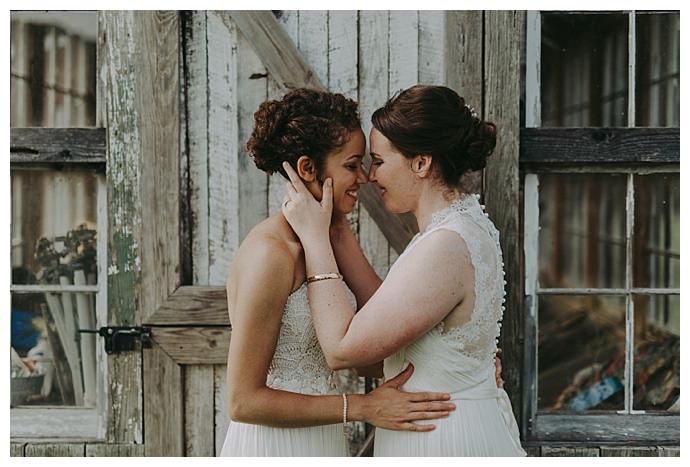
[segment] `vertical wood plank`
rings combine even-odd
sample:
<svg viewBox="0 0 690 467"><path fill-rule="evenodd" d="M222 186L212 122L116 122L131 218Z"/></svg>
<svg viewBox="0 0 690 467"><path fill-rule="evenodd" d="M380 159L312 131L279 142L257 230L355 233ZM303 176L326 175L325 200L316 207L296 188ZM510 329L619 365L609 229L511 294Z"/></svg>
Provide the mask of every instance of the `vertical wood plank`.
<svg viewBox="0 0 690 467"><path fill-rule="evenodd" d="M209 285L224 285L230 265L238 246L239 237L238 212L239 214L238 177L237 66L237 31L234 25L227 27L214 11L207 16L208 53L209 113L208 153L209 169L208 173L209 201L208 221L209 225Z"/></svg>
<svg viewBox="0 0 690 467"><path fill-rule="evenodd" d="M184 439L184 412L183 408L184 378L184 368L176 363L154 342L153 348L143 350L144 382L144 425L146 429L144 435L145 456L149 457L154 456L183 456L185 452Z"/></svg>
<svg viewBox="0 0 690 467"><path fill-rule="evenodd" d="M205 285L209 284L209 231L209 189L208 160L209 148L208 143L209 119L208 108L209 104L208 91L207 11L196 11L191 13L191 17L185 32L185 39L187 71L186 82L187 96L186 107L187 117L189 180L189 202L192 218L191 238L192 262L192 284Z"/></svg>
<svg viewBox="0 0 690 467"><path fill-rule="evenodd" d="M521 53L524 41L524 11L489 11L485 13L485 117L497 125L498 137L496 149L490 158L485 173L485 200L486 208L500 233L506 283L506 299L500 344L504 350L503 361L503 370L506 390L511 397L513 409L517 420L521 420L521 398L523 355L524 319L522 306L523 288L521 281L521 260L519 211L520 201L518 163L519 159L520 107L520 77Z"/></svg>
<svg viewBox="0 0 690 467"><path fill-rule="evenodd" d="M329 12L326 10L303 10L298 12L299 18L299 23L298 34L295 42L299 50L305 61L316 75L320 81L325 87L329 88L329 43Z"/></svg>
<svg viewBox="0 0 690 467"><path fill-rule="evenodd" d="M220 454L230 422L227 398L227 386L226 382L227 378L227 365L213 365L213 385L212 383L214 401L215 439L215 455L218 456Z"/></svg>
<svg viewBox="0 0 690 467"><path fill-rule="evenodd" d="M388 97L388 80L380 78L387 76L389 51L388 34L389 13L385 11L377 11L361 10L359 14L359 108L362 121L362 127L368 142L371 128L371 115L378 108L385 104ZM389 268L388 242L366 209L361 208L361 201L359 215L359 241L366 256L379 276L385 277ZM367 155L367 165L372 161Z"/></svg>
<svg viewBox="0 0 690 467"><path fill-rule="evenodd" d="M85 443L44 443L38 444L28 443L25 448L24 457L85 457Z"/></svg>
<svg viewBox="0 0 690 467"><path fill-rule="evenodd" d="M332 92L341 93L347 97L358 101L358 16L356 11L333 11L328 12L328 81L328 89ZM359 232L358 220L359 216L359 203L356 203L352 212L347 215L349 223L354 232ZM302 20L300 15L300 29L302 26Z"/></svg>
<svg viewBox="0 0 690 467"><path fill-rule="evenodd" d="M440 85L444 84L446 48L444 48L445 42L445 20L446 12L438 10L420 10L418 14L419 18L419 37L418 60L419 71L418 74L420 84Z"/></svg>
<svg viewBox="0 0 690 467"><path fill-rule="evenodd" d="M107 191L109 203L108 216L108 325L136 325L139 321L140 269L141 207L139 183L140 177L140 135L137 99L137 75L133 72L135 57L122 51L137 50L133 39L138 36L133 24L132 13L107 11L99 13L100 36L102 40L102 52L99 56L100 84L106 103L103 108L106 113L104 117L108 135L106 174ZM107 356L108 378L108 413L107 442L112 443L143 443L142 411L141 358L136 352Z"/></svg>
<svg viewBox="0 0 690 467"><path fill-rule="evenodd" d="M268 216L268 176L256 167L246 148L246 143L250 136L253 128L254 120L253 116L260 104L267 99L267 72L265 67L249 42L242 34L238 34L238 76L237 80L238 92L238 113L239 117L238 128L239 141L238 154L239 218L239 241L241 242L250 230L257 224Z"/></svg>
<svg viewBox="0 0 690 467"><path fill-rule="evenodd" d="M86 444L85 455L87 457L143 457L145 449L143 444Z"/></svg>
<svg viewBox="0 0 690 467"><path fill-rule="evenodd" d="M483 51L481 45L483 41L483 11L446 11L445 16L445 69L444 73L446 85L465 98L466 103L472 106L480 116L484 116L483 107ZM475 171L465 175L462 181L462 187L465 191L476 193L481 192L482 171Z"/></svg>
<svg viewBox="0 0 690 467"><path fill-rule="evenodd" d="M419 67L419 25L418 12L414 10L401 11L395 10L389 12L389 45L388 80L389 96L409 87L417 83ZM393 264L399 255L393 248L389 246L389 264Z"/></svg>
<svg viewBox="0 0 690 467"><path fill-rule="evenodd" d="M393 94L400 90L407 88L417 83L419 66L418 62L419 32L418 12L413 10L396 11L389 11L389 94Z"/></svg>
<svg viewBox="0 0 690 467"><path fill-rule="evenodd" d="M269 177L269 186L268 209L270 215L279 211L283 199L286 193L285 182L287 181L277 172ZM299 32L298 21L299 13L295 10L283 10L277 21L284 27L285 31L292 40L294 44L299 45ZM282 97L285 93L274 78L269 76L268 85L268 99L274 100Z"/></svg>
<svg viewBox="0 0 690 467"><path fill-rule="evenodd" d="M358 96L358 89L357 85L358 49L357 24L358 20L356 11L331 10L328 17L328 88L333 92L341 93L348 97L356 100Z"/></svg>
<svg viewBox="0 0 690 467"><path fill-rule="evenodd" d="M213 365L186 365L184 369L184 418L185 440L185 456L206 457L211 457L215 456L214 445L214 426L210 421L214 419L214 394L212 390L214 386L214 374Z"/></svg>
<svg viewBox="0 0 690 467"><path fill-rule="evenodd" d="M135 39L138 43L134 72L138 76L137 103L140 119L140 157L142 182L141 186L141 246L141 285L142 289L141 302L142 319L146 321L180 284L179 275L180 262L179 247L180 184L179 180L180 128L179 113L180 109L179 56L180 31L179 14L174 11L138 12L134 15L136 31Z"/></svg>

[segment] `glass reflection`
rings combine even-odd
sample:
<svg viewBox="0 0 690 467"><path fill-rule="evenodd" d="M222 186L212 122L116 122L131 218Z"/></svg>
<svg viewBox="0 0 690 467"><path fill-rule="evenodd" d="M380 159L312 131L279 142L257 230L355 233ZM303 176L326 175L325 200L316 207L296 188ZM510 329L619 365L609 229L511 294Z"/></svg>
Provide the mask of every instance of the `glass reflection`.
<svg viewBox="0 0 690 467"><path fill-rule="evenodd" d="M627 174L544 174L539 176L539 280L541 288L556 287L580 287L617 288L625 286L625 249L626 215L625 207Z"/></svg>
<svg viewBox="0 0 690 467"><path fill-rule="evenodd" d="M633 237L633 283L635 287L652 288L680 288L680 175L676 173L661 174L639 175L634 176L635 206L635 215Z"/></svg>
<svg viewBox="0 0 690 467"><path fill-rule="evenodd" d="M680 297L676 295L646 296L634 296L635 318L634 393L633 408L637 410L678 412L680 407Z"/></svg>
<svg viewBox="0 0 690 467"><path fill-rule="evenodd" d="M96 251L96 221L98 174L87 172L28 170L11 170L12 196L12 226L11 255L12 267L25 271L12 276L14 284L58 284L60 276L72 276L71 271L79 269L84 271L86 284L97 284Z"/></svg>
<svg viewBox="0 0 690 467"><path fill-rule="evenodd" d="M571 127L594 126L616 127L627 126L628 88L628 16L624 13L586 14L551 13L546 12L541 14L542 20L541 67L542 125L546 127Z"/></svg>
<svg viewBox="0 0 690 467"><path fill-rule="evenodd" d="M648 127L680 127L680 13L636 13L636 125Z"/></svg>
<svg viewBox="0 0 690 467"><path fill-rule="evenodd" d="M613 296L540 296L539 301L538 386L538 410L545 411L621 410L624 406L623 378L625 366L625 298Z"/></svg>

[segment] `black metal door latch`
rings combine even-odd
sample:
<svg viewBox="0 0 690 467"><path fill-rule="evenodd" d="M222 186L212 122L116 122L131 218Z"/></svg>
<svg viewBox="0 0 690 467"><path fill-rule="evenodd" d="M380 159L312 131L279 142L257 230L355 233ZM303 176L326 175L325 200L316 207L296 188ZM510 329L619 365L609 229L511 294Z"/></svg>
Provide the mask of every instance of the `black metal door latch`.
<svg viewBox="0 0 690 467"><path fill-rule="evenodd" d="M102 327L98 330L79 329L79 333L92 333L97 334L105 338L105 350L107 354L117 353L125 351L132 351L136 349L135 342L140 339L143 348L152 348L151 333L151 328L128 326L109 326L107 327Z"/></svg>

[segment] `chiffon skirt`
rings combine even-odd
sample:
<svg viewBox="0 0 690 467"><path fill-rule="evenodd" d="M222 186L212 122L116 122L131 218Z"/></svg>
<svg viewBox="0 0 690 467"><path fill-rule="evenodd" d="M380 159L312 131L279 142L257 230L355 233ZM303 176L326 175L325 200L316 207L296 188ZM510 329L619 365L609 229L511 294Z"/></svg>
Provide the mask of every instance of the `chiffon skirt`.
<svg viewBox="0 0 690 467"><path fill-rule="evenodd" d="M498 400L494 399L466 400L453 400L457 407L447 418L417 423L435 425L436 429L430 432L393 431L376 428L374 451L374 456L398 456L402 457L413 456L466 456L470 457L493 456L525 456L525 452L519 446L506 428L506 424Z"/></svg>
<svg viewBox="0 0 690 467"><path fill-rule="evenodd" d="M220 456L242 456L261 457L265 456L288 457L296 456L303 457L317 456L322 457L348 456L347 440L344 436L342 424L297 428L279 428L234 422L231 421Z"/></svg>

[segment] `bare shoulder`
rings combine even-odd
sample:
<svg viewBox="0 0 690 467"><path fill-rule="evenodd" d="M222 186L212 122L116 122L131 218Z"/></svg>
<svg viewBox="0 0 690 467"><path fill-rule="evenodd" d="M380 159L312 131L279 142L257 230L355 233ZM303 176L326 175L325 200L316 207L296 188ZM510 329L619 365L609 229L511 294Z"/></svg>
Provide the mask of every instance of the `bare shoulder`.
<svg viewBox="0 0 690 467"><path fill-rule="evenodd" d="M241 277L247 277L254 281L264 276L270 276L274 278L290 278L287 282L291 285L295 264L295 256L290 247L290 242L284 238L268 218L251 230L238 249L228 277L228 282L235 281L241 281Z"/></svg>

